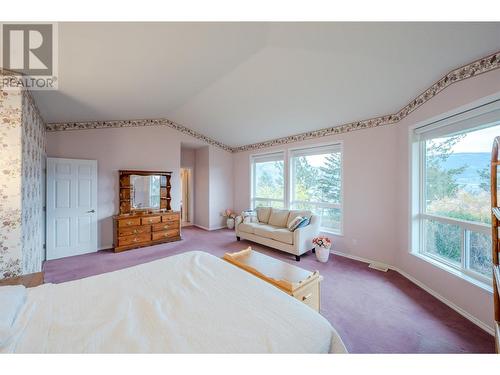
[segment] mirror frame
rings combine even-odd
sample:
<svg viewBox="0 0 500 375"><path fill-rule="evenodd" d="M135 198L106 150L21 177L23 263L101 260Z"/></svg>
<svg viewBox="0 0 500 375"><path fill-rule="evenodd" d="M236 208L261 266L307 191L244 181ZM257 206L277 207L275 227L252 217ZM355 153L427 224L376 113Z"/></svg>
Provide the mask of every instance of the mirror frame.
<svg viewBox="0 0 500 375"><path fill-rule="evenodd" d="M119 213L122 214L160 212L171 211L171 178L172 172L158 171L128 170L119 170ZM133 186L131 184L131 175L149 176L156 175L160 175L160 208L155 210L149 209L134 209L132 206Z"/></svg>

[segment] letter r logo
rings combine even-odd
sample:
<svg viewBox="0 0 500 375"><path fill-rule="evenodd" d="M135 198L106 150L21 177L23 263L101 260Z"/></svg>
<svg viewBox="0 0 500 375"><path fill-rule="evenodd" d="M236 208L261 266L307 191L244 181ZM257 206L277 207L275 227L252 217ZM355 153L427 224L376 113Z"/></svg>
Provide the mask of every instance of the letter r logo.
<svg viewBox="0 0 500 375"><path fill-rule="evenodd" d="M53 73L53 33L51 24L2 24L2 67L11 70L28 75L45 76L51 76Z"/></svg>

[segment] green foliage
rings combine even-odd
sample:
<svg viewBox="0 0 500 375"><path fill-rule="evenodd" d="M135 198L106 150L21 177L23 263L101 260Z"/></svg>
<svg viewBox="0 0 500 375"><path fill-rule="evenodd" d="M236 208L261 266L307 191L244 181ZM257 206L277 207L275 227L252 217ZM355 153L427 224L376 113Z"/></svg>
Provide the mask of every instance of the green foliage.
<svg viewBox="0 0 500 375"><path fill-rule="evenodd" d="M428 220L426 233L427 239L426 247L428 252L435 253L443 257L456 263L460 263L461 259L460 230L458 226L446 224L435 221Z"/></svg>
<svg viewBox="0 0 500 375"><path fill-rule="evenodd" d="M466 221L490 223L491 217L489 210L489 193L490 189L489 182L490 175L488 166L476 171L480 181L479 187L481 191L472 193L463 188L457 181L457 177L464 172L468 165L453 169L447 169L443 166L452 152L453 147L462 140L465 135L458 135L439 141L434 140L426 142L426 209L428 213ZM431 220L426 220L426 251L430 252L456 263L461 263L461 230L459 226L439 222ZM470 247L471 255L471 263L478 272L484 273L490 265L485 263L488 259L489 247L487 243L488 237L477 233L471 233Z"/></svg>
<svg viewBox="0 0 500 375"><path fill-rule="evenodd" d="M329 202L333 202L337 203L340 202L341 188L341 153L333 153L328 155L325 159L325 165L320 167L321 174L318 180L318 188L321 193L322 197L321 201Z"/></svg>
<svg viewBox="0 0 500 375"><path fill-rule="evenodd" d="M431 141L427 141L426 166L426 193L427 201L432 201L455 195L460 186L456 182L456 177L462 173L468 167L465 165L459 168L446 170L443 165L449 157L453 148L465 135L457 135L459 136L450 137L441 142Z"/></svg>
<svg viewBox="0 0 500 375"><path fill-rule="evenodd" d="M487 166L482 169L476 171L480 179L480 183L479 185L480 189L484 191L489 193L490 191L490 168L491 167Z"/></svg>

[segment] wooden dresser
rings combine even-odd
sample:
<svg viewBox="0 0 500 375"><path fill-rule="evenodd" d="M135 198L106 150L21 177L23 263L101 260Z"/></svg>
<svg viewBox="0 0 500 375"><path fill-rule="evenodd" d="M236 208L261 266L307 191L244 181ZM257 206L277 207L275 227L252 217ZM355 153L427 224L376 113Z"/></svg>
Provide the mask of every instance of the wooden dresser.
<svg viewBox="0 0 500 375"><path fill-rule="evenodd" d="M181 239L180 232L180 212L170 211L166 212L141 213L121 214L113 217L114 225L114 252L120 252L126 250L153 245L166 242L176 241Z"/></svg>

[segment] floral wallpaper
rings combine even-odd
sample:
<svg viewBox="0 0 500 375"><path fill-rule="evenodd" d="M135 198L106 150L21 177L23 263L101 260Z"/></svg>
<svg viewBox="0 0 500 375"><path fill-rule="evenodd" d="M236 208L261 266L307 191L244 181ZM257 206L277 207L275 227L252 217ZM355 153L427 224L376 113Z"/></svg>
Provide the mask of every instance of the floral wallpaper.
<svg viewBox="0 0 500 375"><path fill-rule="evenodd" d="M22 272L21 231L21 164L22 152L21 131L22 117L21 113L22 101L22 95L20 91L10 90L6 91L0 90L0 146L1 150L0 167L0 278L16 276Z"/></svg>
<svg viewBox="0 0 500 375"><path fill-rule="evenodd" d="M0 279L40 271L44 255L44 214L43 209L44 201L45 129L45 125L28 91L8 89L0 91L0 147L1 151L0 166Z"/></svg>
<svg viewBox="0 0 500 375"><path fill-rule="evenodd" d="M26 274L41 271L41 266L45 256L43 245L45 241L45 213L43 209L45 200L45 183L46 137L45 124L29 92L24 90L22 97L22 145L21 190L21 215L22 273Z"/></svg>

